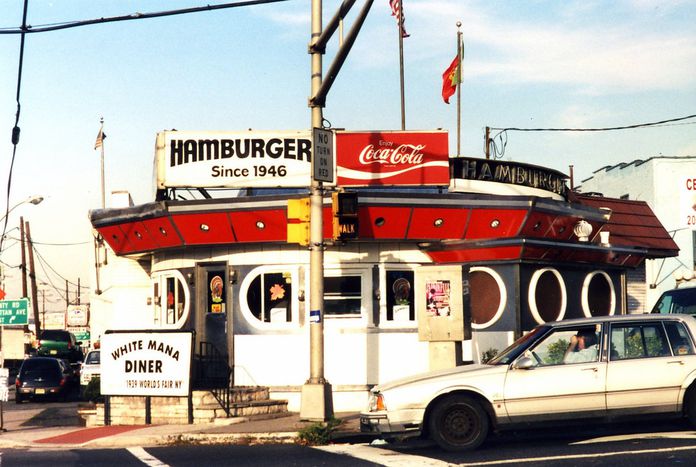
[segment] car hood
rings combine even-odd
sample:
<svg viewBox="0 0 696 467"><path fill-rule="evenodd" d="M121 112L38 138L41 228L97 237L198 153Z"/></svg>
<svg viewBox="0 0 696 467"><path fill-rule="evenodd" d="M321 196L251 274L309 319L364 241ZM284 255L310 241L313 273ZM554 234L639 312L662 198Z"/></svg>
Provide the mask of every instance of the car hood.
<svg viewBox="0 0 696 467"><path fill-rule="evenodd" d="M499 373L504 373L508 370L506 365L471 364L473 365L458 366L454 368L432 371L418 374L402 378L376 386L372 392L393 390L405 386L420 383L426 381L432 381L440 379L449 379L453 377L463 377L470 378Z"/></svg>

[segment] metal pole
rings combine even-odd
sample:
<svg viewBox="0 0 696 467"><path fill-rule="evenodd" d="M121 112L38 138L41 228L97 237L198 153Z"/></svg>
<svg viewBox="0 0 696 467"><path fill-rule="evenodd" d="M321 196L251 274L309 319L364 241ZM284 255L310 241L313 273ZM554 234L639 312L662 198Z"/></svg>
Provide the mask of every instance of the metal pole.
<svg viewBox="0 0 696 467"><path fill-rule="evenodd" d="M304 420L326 421L333 417L333 410L330 384L324 379L324 334L323 313L324 303L323 264L324 254L323 231L323 183L312 178L310 192L310 336L310 377L302 388L302 392L300 418ZM321 35L322 27L322 0L312 0L310 54L311 52L311 95L315 96L322 85L322 53L311 47ZM323 123L323 104L311 103L311 128L321 128Z"/></svg>
<svg viewBox="0 0 696 467"><path fill-rule="evenodd" d="M461 156L461 98L462 64L462 44L461 40L462 36L461 29L461 22L456 22L458 30L457 35L457 58L458 56L457 79L457 156Z"/></svg>
<svg viewBox="0 0 696 467"><path fill-rule="evenodd" d="M104 158L104 147L103 128L103 124L104 120L101 116L100 121L101 126L100 129L101 140L102 139L100 148L101 158L101 192L102 208L105 209L105 181Z"/></svg>
<svg viewBox="0 0 696 467"><path fill-rule="evenodd" d="M22 286L22 298L27 298L27 287L26 274L27 270L26 266L25 245L25 238L24 221L23 217L20 217L21 256L21 264Z"/></svg>
<svg viewBox="0 0 696 467"><path fill-rule="evenodd" d="M399 9L398 28L397 28L399 39L399 49L400 71L400 80L401 114L401 129L405 131L405 93L404 70L403 41L403 20L404 16L403 11L404 6L402 1Z"/></svg>

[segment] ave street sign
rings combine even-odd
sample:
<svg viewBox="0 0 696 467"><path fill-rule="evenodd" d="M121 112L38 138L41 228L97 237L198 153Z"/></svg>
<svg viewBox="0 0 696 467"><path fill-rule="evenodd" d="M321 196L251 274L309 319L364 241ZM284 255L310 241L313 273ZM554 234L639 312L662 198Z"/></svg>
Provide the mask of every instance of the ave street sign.
<svg viewBox="0 0 696 467"><path fill-rule="evenodd" d="M13 300L0 300L0 325L24 325L28 324L28 317L29 301L26 297L21 299Z"/></svg>

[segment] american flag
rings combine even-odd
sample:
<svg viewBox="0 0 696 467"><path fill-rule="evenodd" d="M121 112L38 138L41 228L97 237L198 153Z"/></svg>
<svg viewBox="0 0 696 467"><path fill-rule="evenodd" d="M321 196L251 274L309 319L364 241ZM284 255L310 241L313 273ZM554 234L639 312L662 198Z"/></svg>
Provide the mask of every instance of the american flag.
<svg viewBox="0 0 696 467"><path fill-rule="evenodd" d="M102 128L100 128L98 135L96 139L94 148L95 150L103 146L103 141L106 137L105 133L104 133Z"/></svg>
<svg viewBox="0 0 696 467"><path fill-rule="evenodd" d="M401 30L402 37L409 37L409 34L405 31L404 24L404 19L402 7L402 0L389 0L390 6L392 11L392 15L397 19L397 23Z"/></svg>

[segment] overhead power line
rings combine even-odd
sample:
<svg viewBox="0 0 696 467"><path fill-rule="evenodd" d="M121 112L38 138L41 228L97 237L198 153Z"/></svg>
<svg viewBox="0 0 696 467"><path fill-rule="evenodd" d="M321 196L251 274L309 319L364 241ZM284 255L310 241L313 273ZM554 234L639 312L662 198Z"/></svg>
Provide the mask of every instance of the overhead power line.
<svg viewBox="0 0 696 467"><path fill-rule="evenodd" d="M0 28L0 34L15 34L47 32L104 23L138 20L194 13L239 7L266 4L289 1L290 0L246 0L244 1L214 5L209 5L157 12L143 13L136 12L131 14L111 17L105 17L87 20L72 21L35 26L28 25L18 28Z"/></svg>
<svg viewBox="0 0 696 467"><path fill-rule="evenodd" d="M513 131L524 132L597 132L612 131L644 128L660 126L671 126L692 124L696 122L692 122L677 124L673 123L696 118L696 114L654 122L652 122L610 127L588 128L533 128L511 127L487 127L485 142L487 153L492 155L493 159L501 159L504 155L508 140L507 132ZM488 138L488 130L492 130L499 131L492 138Z"/></svg>

